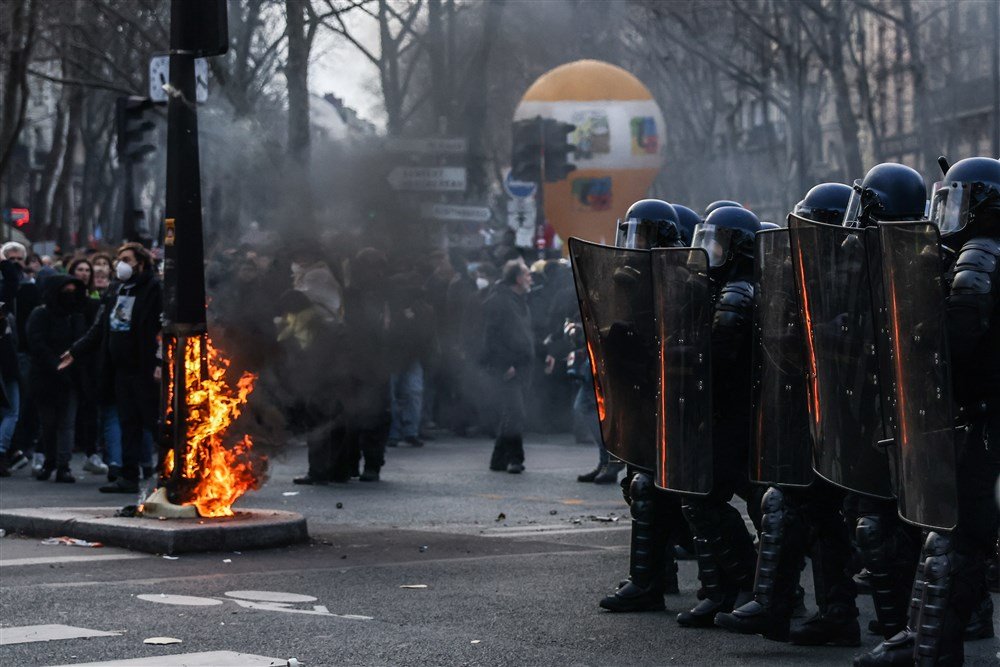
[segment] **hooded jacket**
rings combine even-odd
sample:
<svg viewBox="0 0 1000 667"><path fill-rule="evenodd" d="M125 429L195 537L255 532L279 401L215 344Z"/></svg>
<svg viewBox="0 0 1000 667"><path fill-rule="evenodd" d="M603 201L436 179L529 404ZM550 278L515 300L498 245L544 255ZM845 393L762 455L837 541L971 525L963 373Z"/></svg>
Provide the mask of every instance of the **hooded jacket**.
<svg viewBox="0 0 1000 667"><path fill-rule="evenodd" d="M46 280L42 292L42 305L36 308L29 317L26 327L27 343L32 360L31 373L31 384L39 400L45 402L57 401L72 389L80 389L82 369L76 363L63 370L58 370L61 355L69 349L75 340L86 332L86 324L83 310L85 305L84 284L77 279L66 275L55 275ZM76 291L68 304L62 297L60 292L67 284L75 284Z"/></svg>

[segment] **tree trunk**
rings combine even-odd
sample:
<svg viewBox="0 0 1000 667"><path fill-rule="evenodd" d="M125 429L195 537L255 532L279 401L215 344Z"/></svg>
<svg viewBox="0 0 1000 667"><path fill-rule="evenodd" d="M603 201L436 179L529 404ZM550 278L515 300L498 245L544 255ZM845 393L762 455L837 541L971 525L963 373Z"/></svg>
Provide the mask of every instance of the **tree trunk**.
<svg viewBox="0 0 1000 667"><path fill-rule="evenodd" d="M499 31L505 0L494 0L487 5L482 37L470 68L470 80L464 88L468 91L465 106L465 132L468 143L467 165L469 180L468 194L477 197L483 197L487 194L489 175L486 167L490 156L486 155L485 142L485 131L489 124L488 83L489 61L495 38Z"/></svg>
<svg viewBox="0 0 1000 667"><path fill-rule="evenodd" d="M299 167L306 167L309 161L310 147L310 128L308 74L309 44L306 33L303 0L285 0L287 20L288 59L284 70L287 84L289 115L288 120L288 154Z"/></svg>
<svg viewBox="0 0 1000 667"><path fill-rule="evenodd" d="M8 66L0 103L0 174L0 186L4 181L4 177L10 165L10 158L23 127L29 94L27 78L27 67L30 60L34 39L35 22L38 9L38 2L31 0L19 0L15 6L0 11L9 12L11 16L8 52Z"/></svg>

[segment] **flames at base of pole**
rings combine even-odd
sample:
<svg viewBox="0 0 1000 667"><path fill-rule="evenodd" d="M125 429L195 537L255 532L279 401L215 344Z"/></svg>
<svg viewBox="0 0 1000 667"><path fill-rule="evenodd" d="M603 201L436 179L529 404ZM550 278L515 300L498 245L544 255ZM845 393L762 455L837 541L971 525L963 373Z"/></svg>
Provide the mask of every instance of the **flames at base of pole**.
<svg viewBox="0 0 1000 667"><path fill-rule="evenodd" d="M258 487L263 473L264 458L255 459L251 456L252 440L246 435L234 444L226 436L228 428L239 417L257 378L253 373L244 372L233 388L225 379L230 363L212 344L207 335L175 339L184 343L184 366L183 391L186 428L186 446L178 469L174 449L168 452L163 463L163 477L173 480L181 504L195 506L202 517L233 516L232 504L247 491ZM166 420L169 429L174 429L176 384L181 378L172 378L177 341L167 345L167 367L171 375L168 385Z"/></svg>

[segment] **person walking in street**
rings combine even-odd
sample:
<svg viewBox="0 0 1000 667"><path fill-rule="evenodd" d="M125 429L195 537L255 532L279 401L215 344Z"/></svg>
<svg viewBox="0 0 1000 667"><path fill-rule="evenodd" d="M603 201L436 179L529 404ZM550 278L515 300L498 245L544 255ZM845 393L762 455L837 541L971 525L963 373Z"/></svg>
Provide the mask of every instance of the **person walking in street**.
<svg viewBox="0 0 1000 667"><path fill-rule="evenodd" d="M535 358L534 337L526 296L533 284L529 268L521 260L510 260L504 264L500 285L484 304L484 331L481 361L493 383L493 397L497 412L496 437L489 469L517 474L524 471L523 435L526 418L525 393L530 377L531 365Z"/></svg>

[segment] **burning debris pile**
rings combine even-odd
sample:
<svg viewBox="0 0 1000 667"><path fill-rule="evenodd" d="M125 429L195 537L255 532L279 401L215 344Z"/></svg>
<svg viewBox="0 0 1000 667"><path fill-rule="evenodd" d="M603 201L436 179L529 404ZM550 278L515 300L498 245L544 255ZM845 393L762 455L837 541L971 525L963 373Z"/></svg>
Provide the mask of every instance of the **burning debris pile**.
<svg viewBox="0 0 1000 667"><path fill-rule="evenodd" d="M228 433L230 426L240 416L258 376L244 371L233 388L227 379L230 362L215 348L207 335L196 336L172 338L167 346L168 389L165 415L167 431L179 436L164 459L163 476L171 502L182 505L193 505L202 517L233 516L232 504L248 490L258 488L266 470L266 457L253 457L251 439L247 434L238 440ZM177 358L177 350L183 347L183 358ZM186 424L186 428L176 428L180 423Z"/></svg>

